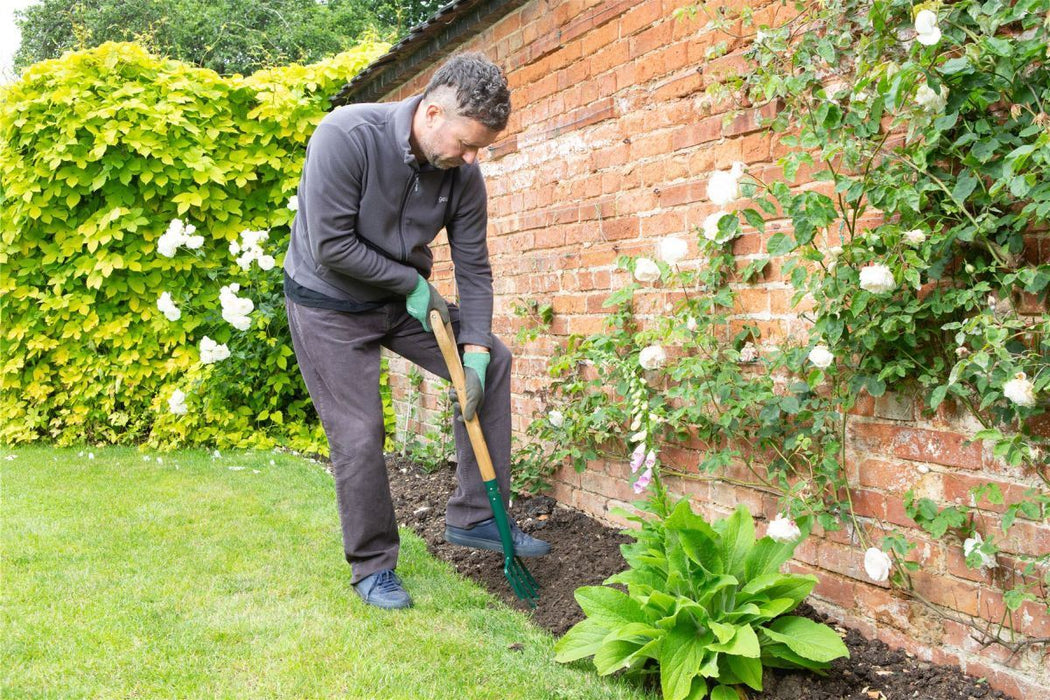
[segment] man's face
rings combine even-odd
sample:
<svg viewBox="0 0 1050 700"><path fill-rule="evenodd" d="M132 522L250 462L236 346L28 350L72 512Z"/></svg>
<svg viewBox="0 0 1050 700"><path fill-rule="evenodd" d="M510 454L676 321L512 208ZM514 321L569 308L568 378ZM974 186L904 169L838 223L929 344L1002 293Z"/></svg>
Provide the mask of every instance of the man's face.
<svg viewBox="0 0 1050 700"><path fill-rule="evenodd" d="M496 140L498 133L486 127L478 121L457 115L436 104L432 104L427 106L423 127L418 139L420 149L428 162L439 169L448 169L475 162L479 149L489 146Z"/></svg>

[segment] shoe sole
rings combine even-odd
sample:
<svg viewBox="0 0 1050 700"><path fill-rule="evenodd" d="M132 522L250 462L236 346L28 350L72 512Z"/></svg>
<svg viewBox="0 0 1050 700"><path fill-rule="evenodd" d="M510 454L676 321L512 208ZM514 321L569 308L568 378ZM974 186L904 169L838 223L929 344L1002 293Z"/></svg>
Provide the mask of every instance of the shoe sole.
<svg viewBox="0 0 1050 700"><path fill-rule="evenodd" d="M504 552L502 543L486 538L480 538L452 532L446 528L445 535L445 541L455 545L490 551ZM517 556L526 557L537 557L547 555L550 550L549 546L537 548L520 548L516 546L514 552Z"/></svg>

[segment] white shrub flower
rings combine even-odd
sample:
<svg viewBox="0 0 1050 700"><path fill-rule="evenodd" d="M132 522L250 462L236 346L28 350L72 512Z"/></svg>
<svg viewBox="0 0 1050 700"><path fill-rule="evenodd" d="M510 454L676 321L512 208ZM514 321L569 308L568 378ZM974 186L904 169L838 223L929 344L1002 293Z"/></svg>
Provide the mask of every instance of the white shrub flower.
<svg viewBox="0 0 1050 700"><path fill-rule="evenodd" d="M729 171L715 171L709 179L707 192L709 200L719 206L727 205L739 197L739 181L745 170L745 165L740 162L734 162Z"/></svg>
<svg viewBox="0 0 1050 700"><path fill-rule="evenodd" d="M222 287L220 291L220 301L222 308L222 318L239 330L247 330L251 324L250 314L254 308L254 303L250 298L239 297L235 294L239 289L239 285L235 283L230 285Z"/></svg>
<svg viewBox="0 0 1050 700"><path fill-rule="evenodd" d="M937 23L938 19L936 13L930 10L921 10L915 17L914 25L916 34L916 40L920 43L926 46L932 46L939 42L942 35Z"/></svg>
<svg viewBox="0 0 1050 700"><path fill-rule="evenodd" d="M665 350L659 345L650 345L642 350L639 356L639 363L645 370L653 370L663 366L666 362L667 358Z"/></svg>
<svg viewBox="0 0 1050 700"><path fill-rule="evenodd" d="M879 582L883 582L887 580L892 569L892 561L888 555L876 547L871 547L866 551L864 561L864 567L867 574L873 581Z"/></svg>
<svg viewBox="0 0 1050 700"><path fill-rule="evenodd" d="M548 419L551 425L556 428L561 428L564 424L564 416L562 412L558 410L552 410L548 415Z"/></svg>
<svg viewBox="0 0 1050 700"><path fill-rule="evenodd" d="M293 212L297 212L299 207L298 206L298 200L297 195L292 195L289 199L287 203L287 208Z"/></svg>
<svg viewBox="0 0 1050 700"><path fill-rule="evenodd" d="M980 548L983 543L983 537L978 533L974 533L973 537L965 539L963 546L964 555L967 559L975 549L978 553L980 561L979 568L995 568L998 566L996 557L981 550Z"/></svg>
<svg viewBox="0 0 1050 700"><path fill-rule="evenodd" d="M275 263L272 257L264 254L262 243L268 239L269 230L243 230L239 241L231 242L230 251L232 255L238 255L236 262L241 269L245 271L249 270L253 262L258 262L260 268L265 270L272 269ZM268 258L264 264L263 258ZM265 263L269 267L262 267Z"/></svg>
<svg viewBox="0 0 1050 700"><path fill-rule="evenodd" d="M860 270L860 279L859 283L861 288L875 294L880 294L892 291L896 288L896 283L892 272L888 266L880 264L873 264L865 267Z"/></svg>
<svg viewBox="0 0 1050 700"><path fill-rule="evenodd" d="M939 93L935 91L926 84L922 84L916 91L915 100L919 107L928 112L934 113L943 111L946 105L949 94L949 90L946 86L942 85Z"/></svg>
<svg viewBox="0 0 1050 700"><path fill-rule="evenodd" d="M640 282L647 283L653 282L660 279L661 274L658 265L652 260L648 258L639 258L636 263L634 274L635 278Z"/></svg>
<svg viewBox="0 0 1050 700"><path fill-rule="evenodd" d="M259 266L261 270L265 271L269 271L275 267L276 262L274 257L269 255L262 255L257 261Z"/></svg>
<svg viewBox="0 0 1050 700"><path fill-rule="evenodd" d="M178 321L181 317L181 310L175 304L169 292L164 292L159 298L157 302L157 307L169 321Z"/></svg>
<svg viewBox="0 0 1050 700"><path fill-rule="evenodd" d="M230 352L226 344L220 344L205 335L200 341L199 350L201 363L206 365L215 363L226 359L230 356Z"/></svg>
<svg viewBox="0 0 1050 700"><path fill-rule="evenodd" d="M166 232L157 240L157 251L164 257L173 257L180 246L185 245L190 248L198 248L202 246L204 241L202 236L193 235L196 230L195 225L185 225L181 219L175 218L170 222Z"/></svg>
<svg viewBox="0 0 1050 700"><path fill-rule="evenodd" d="M1005 397L1017 405L1025 407L1033 407L1036 403L1036 396L1033 383L1027 377L1025 372L1021 371L1016 373L1013 378L1006 382L1003 386L1003 392Z"/></svg>
<svg viewBox="0 0 1050 700"><path fill-rule="evenodd" d="M926 241L926 235L921 229L915 229L905 232L903 235L904 240L908 245L917 246Z"/></svg>
<svg viewBox="0 0 1050 700"><path fill-rule="evenodd" d="M662 239L658 245L658 253L660 258L666 263L673 266L686 257L688 250L688 244L685 240L673 236Z"/></svg>
<svg viewBox="0 0 1050 700"><path fill-rule="evenodd" d="M719 223L723 217L728 213L724 211L718 211L707 216L702 223L702 231L705 239L712 241L717 241L720 234L719 227Z"/></svg>
<svg viewBox="0 0 1050 700"><path fill-rule="evenodd" d="M801 536L801 532L796 523L792 520L783 516L783 514L778 513L774 519L768 525L766 534L772 539L777 542L784 543L789 543L798 540Z"/></svg>
<svg viewBox="0 0 1050 700"><path fill-rule="evenodd" d="M178 389L175 389L168 400L169 411L174 414L179 415L183 415L187 413L188 409L185 401L186 397L185 393ZM159 457L157 462L160 462Z"/></svg>
<svg viewBox="0 0 1050 700"><path fill-rule="evenodd" d="M752 342L748 342L740 349L739 360L742 363L755 363L759 358L759 348Z"/></svg>
<svg viewBox="0 0 1050 700"><path fill-rule="evenodd" d="M810 352L808 356L809 361L815 366L820 369L826 369L833 364L835 357L826 345L822 344L817 344Z"/></svg>

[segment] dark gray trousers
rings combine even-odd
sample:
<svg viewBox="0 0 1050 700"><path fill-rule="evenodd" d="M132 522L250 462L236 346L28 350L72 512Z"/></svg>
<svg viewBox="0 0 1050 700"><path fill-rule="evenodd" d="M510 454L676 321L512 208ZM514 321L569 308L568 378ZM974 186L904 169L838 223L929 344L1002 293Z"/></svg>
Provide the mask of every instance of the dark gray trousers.
<svg viewBox="0 0 1050 700"><path fill-rule="evenodd" d="M346 559L352 567L352 583L380 570L397 567L399 539L383 453L384 427L379 385L381 347L387 348L436 375L450 379L435 338L406 312L404 302L393 302L371 312L349 313L304 306L286 298L286 308L297 362L328 439ZM511 352L494 336L486 379L484 404L478 413L505 503L509 494L510 450L510 392ZM458 485L447 504L446 523L463 528L493 516L464 425L456 420L454 432L458 459L457 477ZM453 329L459 331L459 308L449 306Z"/></svg>

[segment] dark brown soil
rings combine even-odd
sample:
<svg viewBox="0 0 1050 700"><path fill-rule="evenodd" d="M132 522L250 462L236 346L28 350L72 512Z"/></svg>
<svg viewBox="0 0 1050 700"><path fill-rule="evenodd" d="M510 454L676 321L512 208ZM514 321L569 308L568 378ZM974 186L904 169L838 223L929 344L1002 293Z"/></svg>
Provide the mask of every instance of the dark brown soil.
<svg viewBox="0 0 1050 700"><path fill-rule="evenodd" d="M765 691L751 696L756 699L782 700L961 700L1008 697L953 667L929 664L840 626L803 604L798 613L830 624L843 634L851 658L836 661L826 677L807 673L767 670L763 680ZM513 501L511 511L522 530L551 543L552 552L546 557L523 560L542 587L539 603L530 613L535 623L558 637L584 617L572 594L579 586L596 585L626 567L618 547L632 538L579 512L557 505L552 499L542 496ZM398 456L388 456L391 487L399 524L412 528L426 541L431 554L451 563L461 574L472 579L511 606L529 613L529 607L514 596L503 575L501 553L470 550L444 542L444 506L456 483L452 467L429 473Z"/></svg>

